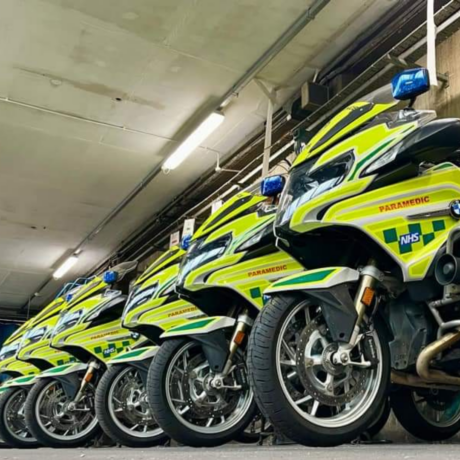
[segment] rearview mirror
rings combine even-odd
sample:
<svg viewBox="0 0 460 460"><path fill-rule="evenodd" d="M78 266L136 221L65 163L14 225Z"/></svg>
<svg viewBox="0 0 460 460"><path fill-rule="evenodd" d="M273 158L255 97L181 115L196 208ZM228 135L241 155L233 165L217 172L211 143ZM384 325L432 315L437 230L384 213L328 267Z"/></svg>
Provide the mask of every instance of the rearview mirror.
<svg viewBox="0 0 460 460"><path fill-rule="evenodd" d="M413 99L419 95L427 92L430 88L429 74L427 69L423 68L419 68L415 69L408 69L396 75L391 81L393 97L398 100L409 100Z"/></svg>
<svg viewBox="0 0 460 460"><path fill-rule="evenodd" d="M272 197L276 196L281 193L284 187L285 183L285 177L278 175L276 176L271 176L264 179L261 184L261 195L268 197Z"/></svg>

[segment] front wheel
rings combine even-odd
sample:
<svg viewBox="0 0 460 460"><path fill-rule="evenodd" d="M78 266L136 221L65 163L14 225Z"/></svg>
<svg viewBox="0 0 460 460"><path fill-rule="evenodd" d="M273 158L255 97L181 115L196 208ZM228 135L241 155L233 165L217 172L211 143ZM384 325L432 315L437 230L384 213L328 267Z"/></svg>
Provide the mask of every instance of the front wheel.
<svg viewBox="0 0 460 460"><path fill-rule="evenodd" d="M24 407L28 392L27 388L16 387L3 391L0 395L0 439L4 441L9 447L20 448L35 448L41 446L32 435L26 425L24 414Z"/></svg>
<svg viewBox="0 0 460 460"><path fill-rule="evenodd" d="M460 431L460 393L458 392L443 390L434 390L419 388L402 387L391 393L391 404L396 418L409 433L418 438L425 441L442 441L450 439Z"/></svg>
<svg viewBox="0 0 460 460"><path fill-rule="evenodd" d="M244 431L256 414L256 409L253 394L247 382L247 371L242 356L238 354L229 375L224 378L219 389L212 385L215 376L199 342L187 339L175 339L164 343L156 355L150 367L148 378L148 397L157 421L164 431L179 443L195 447L209 447L221 445L234 439Z"/></svg>
<svg viewBox="0 0 460 460"><path fill-rule="evenodd" d="M130 447L150 447L158 445L167 441L168 437L158 425L148 404L146 390L140 371L134 367L126 364L111 366L104 374L98 386L96 394L96 414L105 433L112 439L118 443Z"/></svg>
<svg viewBox="0 0 460 460"><path fill-rule="evenodd" d="M256 321L251 335L248 356L249 373L259 407L276 429L295 442L309 446L334 446L353 441L373 422L377 419L390 385L390 356L384 327L378 318L363 326L358 344L348 352L347 364L337 364L333 358L341 344L333 341L322 312L322 306L296 295L280 295L272 298L262 311Z"/></svg>
<svg viewBox="0 0 460 460"><path fill-rule="evenodd" d="M84 446L95 438L101 431L96 417L94 404L95 394L94 387L90 384L86 385L85 393L81 400L73 407L73 402L67 395L61 382L55 379L43 378L32 388L26 400L25 411L26 423L30 430L37 440L47 447L60 448L68 448Z"/></svg>

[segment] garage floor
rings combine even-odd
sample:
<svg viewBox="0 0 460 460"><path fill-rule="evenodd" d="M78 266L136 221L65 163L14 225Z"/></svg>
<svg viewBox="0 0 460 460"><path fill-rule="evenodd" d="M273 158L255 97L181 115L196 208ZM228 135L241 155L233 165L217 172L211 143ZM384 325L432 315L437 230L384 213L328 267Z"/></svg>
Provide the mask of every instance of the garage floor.
<svg viewBox="0 0 460 460"><path fill-rule="evenodd" d="M311 449L298 446L288 446L266 447L228 445L224 447L211 449L196 449L183 447L159 448L136 450L124 448L78 449L60 450L40 449L33 452L33 460L81 460L153 460L160 457L161 451L161 460L189 460L199 456L201 460L212 460L245 458L245 460L254 460L258 459L271 460L283 458L291 460L314 460L318 459L331 460L356 460L415 459L420 460L438 458L445 460L458 459L460 446L456 445L392 444L382 444L378 445L348 445L331 449ZM29 460L32 452L25 450L6 449L1 451L0 458L7 460Z"/></svg>

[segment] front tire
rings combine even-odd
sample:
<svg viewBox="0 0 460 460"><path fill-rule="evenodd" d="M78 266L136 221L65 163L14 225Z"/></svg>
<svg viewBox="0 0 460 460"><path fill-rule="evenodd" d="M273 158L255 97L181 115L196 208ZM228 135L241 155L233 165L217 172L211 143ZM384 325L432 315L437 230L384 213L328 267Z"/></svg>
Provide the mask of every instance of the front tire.
<svg viewBox="0 0 460 460"><path fill-rule="evenodd" d="M41 445L33 436L30 432L25 422L24 411L24 407L28 392L27 388L16 387L6 390L0 394L0 439L10 447L17 448L35 448Z"/></svg>
<svg viewBox="0 0 460 460"><path fill-rule="evenodd" d="M210 390L207 383L213 376L210 366L203 353L199 342L188 339L176 339L165 342L158 351L150 367L148 378L148 397L157 421L167 434L180 443L194 447L210 447L222 445L234 439L244 431L256 414L256 407L253 394L248 384L242 381L247 378L244 362L240 359L238 369L232 372L226 382L227 386L236 383L235 377L236 371L244 374L237 382L242 384L242 390Z"/></svg>
<svg viewBox="0 0 460 460"><path fill-rule="evenodd" d="M66 409L69 400L62 385L57 379L43 378L36 383L30 392L26 401L25 412L27 426L39 442L47 447L58 448L69 448L85 446L97 436L101 431L95 412L94 403L94 391L90 389L74 411L70 411Z"/></svg>
<svg viewBox="0 0 460 460"><path fill-rule="evenodd" d="M391 415L391 407L390 400L387 398L384 403L376 420L372 422L370 426L366 430L364 434L367 435L368 439L372 439L376 437L382 430L386 425Z"/></svg>
<svg viewBox="0 0 460 460"><path fill-rule="evenodd" d="M103 430L109 437L119 444L130 447L152 447L166 442L168 437L155 421L147 401L146 390L138 369L126 364L111 366L104 374L98 386L96 394L96 414Z"/></svg>
<svg viewBox="0 0 460 460"><path fill-rule="evenodd" d="M460 431L460 393L451 391L441 390L434 392L428 389L404 387L400 387L396 391L392 392L390 399L394 414L399 422L405 430L415 437L425 441L435 442L448 440Z"/></svg>
<svg viewBox="0 0 460 460"><path fill-rule="evenodd" d="M339 344L333 342L323 316L321 307L298 295L281 294L272 298L259 315L255 323L250 339L248 355L249 374L259 408L278 430L294 442L309 446L335 446L353 441L377 418L390 384L390 358L385 328L378 318L374 319L372 328L367 332L368 340L372 340L377 354L377 362L367 368L350 365L335 365L330 359ZM368 362L369 351L363 339L350 353L350 360L356 362L362 359Z"/></svg>

